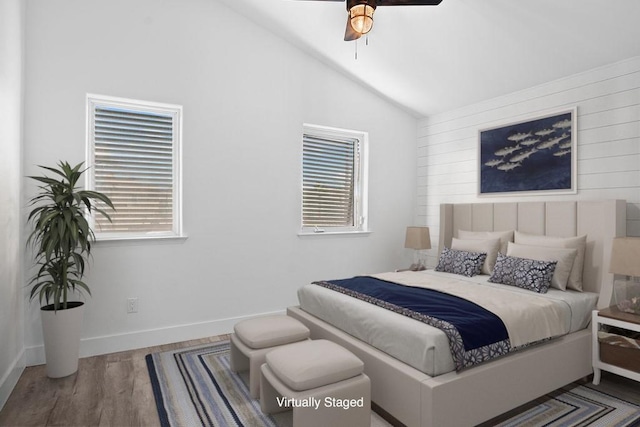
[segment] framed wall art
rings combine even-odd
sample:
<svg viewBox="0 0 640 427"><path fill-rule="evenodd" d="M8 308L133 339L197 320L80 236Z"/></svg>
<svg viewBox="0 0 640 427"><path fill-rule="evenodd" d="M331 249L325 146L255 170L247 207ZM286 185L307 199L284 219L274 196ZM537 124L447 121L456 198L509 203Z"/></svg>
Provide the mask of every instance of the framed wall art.
<svg viewBox="0 0 640 427"><path fill-rule="evenodd" d="M479 130L479 167L478 192L480 196L489 196L520 194L532 195L539 194L568 194L577 192L577 147L576 136L577 107L556 111L530 119Z"/></svg>

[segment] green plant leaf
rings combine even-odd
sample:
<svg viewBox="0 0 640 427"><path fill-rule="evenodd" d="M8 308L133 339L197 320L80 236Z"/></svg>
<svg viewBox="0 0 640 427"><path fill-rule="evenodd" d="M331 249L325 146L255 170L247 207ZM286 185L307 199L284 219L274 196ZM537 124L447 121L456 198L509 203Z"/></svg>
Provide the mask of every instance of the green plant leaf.
<svg viewBox="0 0 640 427"><path fill-rule="evenodd" d="M96 238L84 214L94 211L111 220L105 210L96 210L92 200L98 200L113 209L113 204L107 196L98 192L81 190L75 187L82 175L88 169L82 169L83 162L72 167L68 162L60 161L56 167L40 166L43 170L54 173L57 179L47 176L28 177L39 183L39 193L29 200L30 211L28 215L28 223L33 227L25 243L34 250L34 264L39 268L27 284L31 286L30 297L33 301L37 296L41 304L53 302L55 310L67 307L67 299L70 291L75 290L91 294L89 287L82 279L85 270L87 258L90 257L91 242Z"/></svg>

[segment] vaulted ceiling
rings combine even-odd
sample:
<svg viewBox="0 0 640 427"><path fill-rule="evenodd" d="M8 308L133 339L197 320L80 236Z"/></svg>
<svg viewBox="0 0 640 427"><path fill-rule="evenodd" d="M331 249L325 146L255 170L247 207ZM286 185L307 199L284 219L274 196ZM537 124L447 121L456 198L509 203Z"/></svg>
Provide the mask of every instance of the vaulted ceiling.
<svg viewBox="0 0 640 427"><path fill-rule="evenodd" d="M513 92L635 56L640 56L640 0L443 0L439 6L414 6L380 7L376 10L373 29L369 34L367 45L364 37L356 42L343 42L347 14L345 3L337 1L285 0L220 0L235 10L306 51L320 60L362 83L418 117L423 117Z"/></svg>

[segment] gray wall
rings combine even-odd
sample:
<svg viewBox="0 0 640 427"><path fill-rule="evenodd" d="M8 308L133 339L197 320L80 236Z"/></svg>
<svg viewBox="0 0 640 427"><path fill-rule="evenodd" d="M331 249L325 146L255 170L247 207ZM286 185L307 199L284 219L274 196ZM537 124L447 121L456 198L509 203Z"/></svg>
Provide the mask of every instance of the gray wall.
<svg viewBox="0 0 640 427"><path fill-rule="evenodd" d="M297 302L296 289L309 281L393 269L408 265L412 254L403 248L405 227L412 222L416 188L415 151L416 119L221 4L210 0L126 1L30 0L27 9L25 132L25 174L36 173L36 164L53 164L62 159L77 163L85 158L86 121L85 96L90 93L184 105L183 178L185 242L126 242L97 244L87 281L93 290L84 318L82 356L230 332L234 322L245 316L281 311ZM303 122L370 132L369 194L371 235L299 237L301 192L301 136ZM27 329L28 364L43 362L42 341L36 304L32 304ZM139 313L126 314L126 298L139 298ZM27 182L25 198L33 192L33 185Z"/></svg>
<svg viewBox="0 0 640 427"><path fill-rule="evenodd" d="M22 257L23 251L20 236L21 223L20 216L21 199L20 194L22 170L21 153L22 127L23 50L24 9L22 0L0 0L0 114L2 124L0 128L0 409L3 406L24 367L24 321L22 267Z"/></svg>

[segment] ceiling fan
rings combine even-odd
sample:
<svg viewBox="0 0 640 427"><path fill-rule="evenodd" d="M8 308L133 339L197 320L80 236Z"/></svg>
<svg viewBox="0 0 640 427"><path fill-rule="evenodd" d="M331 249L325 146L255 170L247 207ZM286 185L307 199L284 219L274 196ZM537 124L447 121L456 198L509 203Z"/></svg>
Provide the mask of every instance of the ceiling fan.
<svg viewBox="0 0 640 427"><path fill-rule="evenodd" d="M434 6L440 4L442 0L346 0L346 6L348 12L348 16L344 40L349 41L358 39L363 35L368 33L371 29L373 25L373 17L376 7L381 6L398 6L421 5L430 5ZM316 1L345 1L345 0L313 0Z"/></svg>

